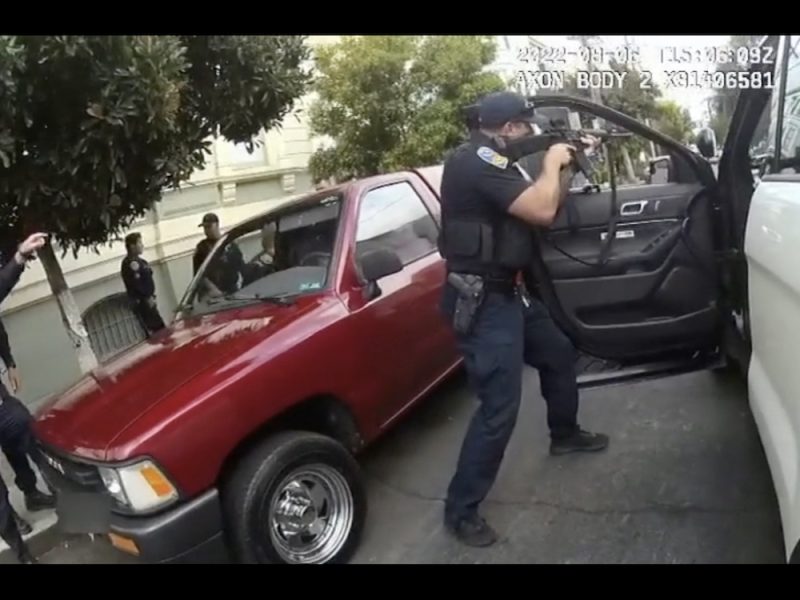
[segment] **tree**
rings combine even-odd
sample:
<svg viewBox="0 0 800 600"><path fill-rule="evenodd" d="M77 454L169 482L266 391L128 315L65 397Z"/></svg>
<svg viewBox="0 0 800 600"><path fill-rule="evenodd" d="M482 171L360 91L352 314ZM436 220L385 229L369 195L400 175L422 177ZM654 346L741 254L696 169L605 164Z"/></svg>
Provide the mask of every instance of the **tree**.
<svg viewBox="0 0 800 600"><path fill-rule="evenodd" d="M658 115L654 124L654 128L682 143L689 143L692 136L693 123L689 111L681 106L673 100L664 100L657 104Z"/></svg>
<svg viewBox="0 0 800 600"><path fill-rule="evenodd" d="M19 240L32 231L46 230L64 254L86 248L94 250L113 240L155 205L166 187L175 187L203 165L212 137L218 134L233 142L249 143L261 129L276 127L305 89L309 76L302 67L308 53L301 36L1 36L0 41L0 235L4 241ZM75 302L67 286L51 243L38 253L84 372L97 364Z"/></svg>
<svg viewBox="0 0 800 600"><path fill-rule="evenodd" d="M319 98L311 107L311 124L313 132L334 139L333 147L318 150L311 158L310 168L316 180L334 177L340 181L394 170L441 162L446 151L459 143L465 130L461 109L486 93L505 88L498 75L483 70L495 57L495 43L490 36L366 36L344 38L340 43L318 49L315 62L319 73L314 88Z"/></svg>
<svg viewBox="0 0 800 600"><path fill-rule="evenodd" d="M714 130L718 143L723 143L728 131L732 115L736 105L739 90L734 87L721 86L710 99L710 127ZM728 44L729 48L755 47L764 36L760 35L735 35L730 37ZM725 62L717 64L716 71L725 73L733 71L740 71L749 68L749 63Z"/></svg>

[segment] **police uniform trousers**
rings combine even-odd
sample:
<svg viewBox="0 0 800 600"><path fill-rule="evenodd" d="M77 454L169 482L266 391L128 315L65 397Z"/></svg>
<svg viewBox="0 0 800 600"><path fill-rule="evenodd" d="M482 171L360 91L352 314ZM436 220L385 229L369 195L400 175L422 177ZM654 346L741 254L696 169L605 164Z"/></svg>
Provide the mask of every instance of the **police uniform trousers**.
<svg viewBox="0 0 800 600"><path fill-rule="evenodd" d="M0 447L11 465L16 475L15 482L18 488L26 494L36 491L36 475L29 461L29 457L36 460L39 455L32 429L33 417L26 407L0 384L2 396L2 403L0 403ZM13 547L18 541L19 534L13 520L13 510L9 500L8 490L4 481L0 477L0 535Z"/></svg>
<svg viewBox="0 0 800 600"><path fill-rule="evenodd" d="M526 308L518 292L511 285L505 292L488 291L469 335L455 335L471 385L476 392L480 403L469 425L461 450L456 471L448 490L445 512L446 521L455 525L459 520L474 515L495 481L503 456L516 422L521 399L523 364L531 366L539 371L542 395L547 405L547 419L552 439L571 436L577 430L578 392L576 378L577 353L571 342L553 321L546 306L533 297ZM457 296L455 289L447 283L442 300L442 310L448 320L452 318Z"/></svg>
<svg viewBox="0 0 800 600"><path fill-rule="evenodd" d="M149 305L146 300L140 300L138 301L133 301L133 311L138 318L148 335L156 332L164 328L165 324L157 308Z"/></svg>

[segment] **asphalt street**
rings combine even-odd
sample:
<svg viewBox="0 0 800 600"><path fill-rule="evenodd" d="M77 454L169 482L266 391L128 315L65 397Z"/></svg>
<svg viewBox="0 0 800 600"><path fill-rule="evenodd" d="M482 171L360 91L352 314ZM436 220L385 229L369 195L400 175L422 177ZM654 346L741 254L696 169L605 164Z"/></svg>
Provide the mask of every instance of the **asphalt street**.
<svg viewBox="0 0 800 600"><path fill-rule="evenodd" d="M606 432L613 438L607 453L549 457L544 407L535 371L527 372L526 399L498 480L484 507L484 514L503 537L499 543L488 549L466 549L450 538L441 527L443 496L475 401L461 377L445 385L361 459L369 487L370 512L363 542L353 562L358 563L778 563L784 560L777 507L765 459L747 403L744 386L739 379L703 372L582 393L581 424L588 429ZM132 562L129 558L111 549L105 541L83 538L66 541L40 558L45 563L99 563Z"/></svg>

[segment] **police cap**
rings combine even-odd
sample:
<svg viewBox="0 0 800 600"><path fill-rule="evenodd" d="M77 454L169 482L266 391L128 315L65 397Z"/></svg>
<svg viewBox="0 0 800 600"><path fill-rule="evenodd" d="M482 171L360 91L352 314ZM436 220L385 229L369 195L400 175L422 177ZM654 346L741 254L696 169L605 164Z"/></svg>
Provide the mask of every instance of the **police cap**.
<svg viewBox="0 0 800 600"><path fill-rule="evenodd" d="M490 128L499 127L509 122L527 122L534 123L534 105L520 94L508 91L491 93L482 99L479 109L479 117L481 126Z"/></svg>
<svg viewBox="0 0 800 600"><path fill-rule="evenodd" d="M219 219L217 215L213 213L208 213L203 216L201 223L197 227L202 227L206 225L206 224L219 223Z"/></svg>

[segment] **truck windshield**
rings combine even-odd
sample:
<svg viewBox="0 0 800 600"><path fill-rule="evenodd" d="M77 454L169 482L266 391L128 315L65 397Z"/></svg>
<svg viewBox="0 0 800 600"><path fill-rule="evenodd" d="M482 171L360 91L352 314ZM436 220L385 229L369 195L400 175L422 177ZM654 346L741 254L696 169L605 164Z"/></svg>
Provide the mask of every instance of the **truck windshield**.
<svg viewBox="0 0 800 600"><path fill-rule="evenodd" d="M327 286L340 219L341 199L340 195L329 195L318 200L282 209L250 221L233 229L218 242L198 271L178 308L179 315L195 315L240 306L244 303L283 300L280 304L287 304L296 296L321 290Z"/></svg>

